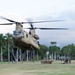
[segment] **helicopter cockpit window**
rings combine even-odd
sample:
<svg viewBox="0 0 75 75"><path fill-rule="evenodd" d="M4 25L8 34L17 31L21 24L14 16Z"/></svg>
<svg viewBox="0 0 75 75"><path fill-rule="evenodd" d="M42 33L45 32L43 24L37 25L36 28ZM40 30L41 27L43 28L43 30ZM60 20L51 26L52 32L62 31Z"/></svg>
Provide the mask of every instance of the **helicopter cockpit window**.
<svg viewBox="0 0 75 75"><path fill-rule="evenodd" d="M20 35L22 38L24 36L24 32L20 30L21 31L16 32L18 31L14 31L13 34L16 35Z"/></svg>
<svg viewBox="0 0 75 75"><path fill-rule="evenodd" d="M23 32L21 31L14 31L13 34L15 35L17 35Z"/></svg>

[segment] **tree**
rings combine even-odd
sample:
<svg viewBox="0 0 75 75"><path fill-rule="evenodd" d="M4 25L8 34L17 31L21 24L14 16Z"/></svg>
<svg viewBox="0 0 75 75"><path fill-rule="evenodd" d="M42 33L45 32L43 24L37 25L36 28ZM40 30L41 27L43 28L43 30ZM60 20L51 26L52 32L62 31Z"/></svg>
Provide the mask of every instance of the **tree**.
<svg viewBox="0 0 75 75"><path fill-rule="evenodd" d="M3 62L3 49L5 45L5 40L3 34L0 34L0 43L1 55L1 62Z"/></svg>
<svg viewBox="0 0 75 75"><path fill-rule="evenodd" d="M41 58L42 60L45 56L46 58L46 52L48 51L48 47L44 45L40 44L40 50L38 51L39 55Z"/></svg>
<svg viewBox="0 0 75 75"><path fill-rule="evenodd" d="M51 46L52 44L53 46L57 44L57 42L51 42Z"/></svg>
<svg viewBox="0 0 75 75"><path fill-rule="evenodd" d="M8 62L10 62L10 53L11 51L9 50L13 48L12 39L12 35L8 33L7 33L5 37L6 37L7 50L9 51L7 51L8 53Z"/></svg>
<svg viewBox="0 0 75 75"><path fill-rule="evenodd" d="M61 55L67 57L72 57L70 58L75 59L75 45L73 44L68 44L68 45L63 47L61 50Z"/></svg>
<svg viewBox="0 0 75 75"><path fill-rule="evenodd" d="M49 51L51 55L51 56L53 59L57 59L59 55L60 51L60 47L56 46L56 43L58 42L51 42L52 45L49 47Z"/></svg>

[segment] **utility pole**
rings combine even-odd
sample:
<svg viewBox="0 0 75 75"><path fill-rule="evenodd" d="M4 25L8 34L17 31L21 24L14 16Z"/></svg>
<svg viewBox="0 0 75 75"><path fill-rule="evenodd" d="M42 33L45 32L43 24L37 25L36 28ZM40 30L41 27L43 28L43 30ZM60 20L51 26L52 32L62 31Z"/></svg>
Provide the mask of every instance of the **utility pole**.
<svg viewBox="0 0 75 75"><path fill-rule="evenodd" d="M22 58L22 53L20 48L20 63L22 61L21 56Z"/></svg>
<svg viewBox="0 0 75 75"><path fill-rule="evenodd" d="M1 48L1 64L3 61L3 56L2 45Z"/></svg>
<svg viewBox="0 0 75 75"><path fill-rule="evenodd" d="M38 49L37 51L37 62L38 60Z"/></svg>
<svg viewBox="0 0 75 75"><path fill-rule="evenodd" d="M16 58L16 62L18 62L18 49L17 47Z"/></svg>
<svg viewBox="0 0 75 75"><path fill-rule="evenodd" d="M8 63L10 63L10 55L9 44L8 45Z"/></svg>
<svg viewBox="0 0 75 75"><path fill-rule="evenodd" d="M33 50L33 62L35 59L35 50Z"/></svg>
<svg viewBox="0 0 75 75"><path fill-rule="evenodd" d="M28 60L28 49L27 51L27 62Z"/></svg>

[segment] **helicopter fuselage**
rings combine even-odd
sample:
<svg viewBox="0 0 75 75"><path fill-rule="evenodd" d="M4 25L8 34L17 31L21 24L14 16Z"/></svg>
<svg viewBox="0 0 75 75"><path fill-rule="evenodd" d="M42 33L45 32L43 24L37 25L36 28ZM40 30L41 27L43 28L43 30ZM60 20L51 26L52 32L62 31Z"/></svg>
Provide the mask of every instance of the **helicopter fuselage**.
<svg viewBox="0 0 75 75"><path fill-rule="evenodd" d="M13 33L13 42L15 45L16 46L22 49L29 49L33 48L36 49L40 49L40 48L36 39L31 35L27 32L22 29L21 26L18 25L16 28L16 29Z"/></svg>

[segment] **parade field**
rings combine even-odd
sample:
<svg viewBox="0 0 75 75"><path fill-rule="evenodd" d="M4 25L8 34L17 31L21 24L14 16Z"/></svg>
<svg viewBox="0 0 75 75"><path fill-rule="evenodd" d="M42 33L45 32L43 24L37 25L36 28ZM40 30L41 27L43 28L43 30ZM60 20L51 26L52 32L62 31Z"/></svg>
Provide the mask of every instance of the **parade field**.
<svg viewBox="0 0 75 75"><path fill-rule="evenodd" d="M8 63L6 62L0 63L0 75L75 75L75 61L72 61L71 64L63 64L63 61L55 61L51 64L41 64L40 60L39 62L25 62L21 63L23 62L15 63Z"/></svg>

